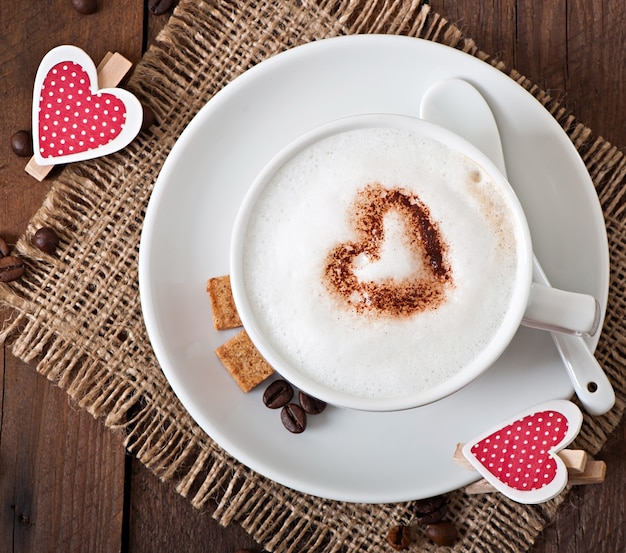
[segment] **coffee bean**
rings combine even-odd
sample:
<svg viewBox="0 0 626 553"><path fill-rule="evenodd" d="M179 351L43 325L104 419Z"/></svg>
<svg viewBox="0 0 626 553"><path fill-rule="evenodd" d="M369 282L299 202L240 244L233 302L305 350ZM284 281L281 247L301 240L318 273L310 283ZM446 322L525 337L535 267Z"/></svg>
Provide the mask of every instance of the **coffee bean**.
<svg viewBox="0 0 626 553"><path fill-rule="evenodd" d="M11 147L14 153L21 157L29 157L33 155L33 143L32 136L30 132L26 130L18 130L12 135L11 140Z"/></svg>
<svg viewBox="0 0 626 553"><path fill-rule="evenodd" d="M289 403L282 408L281 415L281 421L286 429L291 432L296 434L301 433L306 429L306 414L302 408L298 405L293 403Z"/></svg>
<svg viewBox="0 0 626 553"><path fill-rule="evenodd" d="M86 15L91 14L96 12L98 8L97 0L72 0L72 4L75 10L80 13Z"/></svg>
<svg viewBox="0 0 626 553"><path fill-rule="evenodd" d="M313 397L300 391L298 395L299 402L301 406L306 413L314 415L319 414L324 411L327 405L326 402Z"/></svg>
<svg viewBox="0 0 626 553"><path fill-rule="evenodd" d="M154 112L151 108L147 106L142 104L142 110L143 114L141 128L142 131L147 129L154 125L156 121L156 116Z"/></svg>
<svg viewBox="0 0 626 553"><path fill-rule="evenodd" d="M447 504L447 500L445 495L439 495L414 501L410 508L417 517L428 515L439 510Z"/></svg>
<svg viewBox="0 0 626 553"><path fill-rule="evenodd" d="M0 257L0 282L10 282L15 280L23 275L25 270L25 266L22 260L17 257L10 255Z"/></svg>
<svg viewBox="0 0 626 553"><path fill-rule="evenodd" d="M47 227L42 227L36 231L31 242L42 251L49 254L54 253L59 243L59 239L54 229Z"/></svg>
<svg viewBox="0 0 626 553"><path fill-rule="evenodd" d="M149 0L149 11L155 15L161 15L172 9L175 3L175 0Z"/></svg>
<svg viewBox="0 0 626 553"><path fill-rule="evenodd" d="M430 524L426 526L426 534L428 538L436 544L442 546L451 546L455 544L458 537L458 533L456 528L452 523L445 521L434 524Z"/></svg>
<svg viewBox="0 0 626 553"><path fill-rule="evenodd" d="M294 394L294 391L291 385L285 380L279 379L270 384L266 389L263 396L263 401L266 406L271 409L276 409L287 405L291 400Z"/></svg>
<svg viewBox="0 0 626 553"><path fill-rule="evenodd" d="M402 525L397 525L392 527L389 531L387 535L387 540L393 549L398 550L404 550L408 548L412 541L411 536L411 532L409 527Z"/></svg>
<svg viewBox="0 0 626 553"><path fill-rule="evenodd" d="M444 517L447 512L447 505L444 503L440 508L433 511L429 513L420 514L416 514L415 517L416 520L419 524L426 525L440 522Z"/></svg>
<svg viewBox="0 0 626 553"><path fill-rule="evenodd" d="M6 242L3 238L0 237L0 257L4 257L9 255L10 251L8 246Z"/></svg>

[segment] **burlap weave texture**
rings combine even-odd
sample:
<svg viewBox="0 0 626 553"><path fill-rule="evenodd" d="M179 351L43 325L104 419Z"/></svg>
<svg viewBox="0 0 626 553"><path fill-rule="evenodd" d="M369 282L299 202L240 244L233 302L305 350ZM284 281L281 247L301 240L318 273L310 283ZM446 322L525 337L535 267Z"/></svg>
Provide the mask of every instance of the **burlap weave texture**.
<svg viewBox="0 0 626 553"><path fill-rule="evenodd" d="M157 114L158 124L142 134L126 149L111 156L70 166L62 172L16 248L28 264L24 279L0 288L0 298L15 314L0 336L11 341L14 354L26 361L38 360L37 370L67 391L78 404L111 427L125 429L127 448L161 478L175 480L178 491L199 508L212 499L217 505L214 516L225 524L236 521L270 551L345 552L386 551L385 528L411 519L407 505L356 505L310 497L275 484L235 461L200 430L175 397L155 359L142 320L137 279L138 247L145 209L160 168L180 133L202 106L237 75L275 53L313 40L344 34L367 33L403 34L437 41L492 61L456 28L416 0L296 0L247 2L243 0L208 1L182 0L169 23L137 68L128 86ZM567 115L554 100L521 76L511 71L509 76L531 91L563 126L586 163L600 197L608 229L612 267L609 308L597 355L616 389L617 405L607 416L587 418L575 445L597 454L622 416L626 394L625 346L621 327L626 304L623 282L626 273L624 203L626 164L622 153ZM455 551L526 551L553 516L564 495L540 506L520 506L497 494L470 497L460 491L451 494L450 515L462 534ZM28 241L35 229L46 224L58 230L62 245L53 257L42 253ZM414 550L431 551L437 548L420 535Z"/></svg>

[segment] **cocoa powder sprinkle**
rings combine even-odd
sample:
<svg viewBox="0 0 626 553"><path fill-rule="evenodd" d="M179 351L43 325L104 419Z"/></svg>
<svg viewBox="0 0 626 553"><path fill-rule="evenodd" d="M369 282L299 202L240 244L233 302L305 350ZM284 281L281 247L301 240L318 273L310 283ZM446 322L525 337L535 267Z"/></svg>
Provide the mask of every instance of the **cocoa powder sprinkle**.
<svg viewBox="0 0 626 553"><path fill-rule="evenodd" d="M408 318L421 311L436 309L445 299L446 291L452 284L452 272L447 261L447 248L436 221L432 219L427 206L423 204L417 195L401 188L387 188L376 182L359 191L350 211L350 218L358 236L358 240L337 245L327 256L324 274L325 283L330 293L360 313L369 312L396 318ZM359 280L355 274L354 259L363 253L371 260L380 259L380 252L385 236L383 217L393 209L407 221L408 244L414 254L420 257L426 270L401 280L391 278L375 282Z"/></svg>

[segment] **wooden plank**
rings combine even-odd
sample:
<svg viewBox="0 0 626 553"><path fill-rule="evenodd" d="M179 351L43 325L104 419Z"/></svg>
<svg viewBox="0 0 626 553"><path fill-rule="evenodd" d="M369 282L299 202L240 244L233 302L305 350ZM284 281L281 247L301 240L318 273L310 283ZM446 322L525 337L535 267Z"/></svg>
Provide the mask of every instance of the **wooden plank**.
<svg viewBox="0 0 626 553"><path fill-rule="evenodd" d="M567 26L565 25L567 13L567 0L551 0L547 2L533 2L525 0L517 2L516 19L517 46L514 67L521 73L531 79L535 84L552 93L556 97L561 98L565 90L568 58L567 53Z"/></svg>
<svg viewBox="0 0 626 553"><path fill-rule="evenodd" d="M0 456L2 463L0 482L0 504L4 506L0 520L0 540L7 551L95 551L115 553L119 551L122 524L125 456L120 435L103 430L103 425L88 414L72 405L65 392L13 357L7 356L3 379L2 425L0 429Z"/></svg>
<svg viewBox="0 0 626 553"><path fill-rule="evenodd" d="M567 92L567 105L576 115L580 121L588 125L597 133L619 146L626 144L623 121L624 87L626 80L626 34L624 30L626 18L626 3L622 0L568 0L567 21L567 75L565 87ZM600 102L603 109L597 109Z"/></svg>
<svg viewBox="0 0 626 553"><path fill-rule="evenodd" d="M516 46L516 16L517 4L516 0L486 0L482 1L470 0L430 0L430 4L432 9L460 28L466 35L475 41L479 49L497 58L510 63L515 60ZM497 28L488 28L497 21Z"/></svg>
<svg viewBox="0 0 626 553"><path fill-rule="evenodd" d="M136 553L152 553L156 551L170 552L181 551L188 553L222 552L228 553L247 548L256 552L261 550L251 537L237 524L233 523L227 527L223 527L211 517L212 506L201 510L194 509L188 499L181 497L174 489L172 483L162 483L146 468L134 459L132 465L131 501L129 506L130 532L126 550Z"/></svg>

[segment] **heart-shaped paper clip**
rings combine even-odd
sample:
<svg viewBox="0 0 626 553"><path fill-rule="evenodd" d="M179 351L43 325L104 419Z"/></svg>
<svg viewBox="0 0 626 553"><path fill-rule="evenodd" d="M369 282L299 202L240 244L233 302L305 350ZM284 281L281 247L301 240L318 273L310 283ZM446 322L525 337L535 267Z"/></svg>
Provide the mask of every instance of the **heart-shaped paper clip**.
<svg viewBox="0 0 626 553"><path fill-rule="evenodd" d="M142 119L142 107L137 98L128 91L118 88L98 89L97 70L91 58L79 47L64 45L53 49L45 55L38 69L35 79L32 112L32 131L35 162L40 165L51 165L85 160L110 154L123 148L133 140L140 130Z"/></svg>
<svg viewBox="0 0 626 553"><path fill-rule="evenodd" d="M478 472L495 488L508 497L520 503L531 504L544 502L558 495L566 486L568 479L567 468L557 453L571 443L579 432L582 424L582 415L580 409L570 401L562 400L554 400L533 407L515 416L473 440L466 443L462 450L465 457Z"/></svg>

